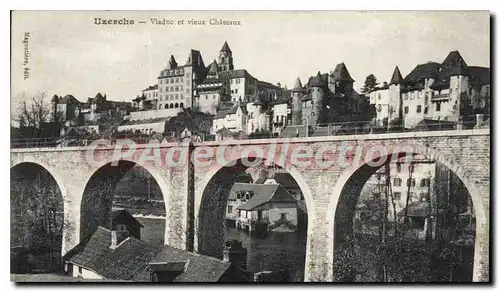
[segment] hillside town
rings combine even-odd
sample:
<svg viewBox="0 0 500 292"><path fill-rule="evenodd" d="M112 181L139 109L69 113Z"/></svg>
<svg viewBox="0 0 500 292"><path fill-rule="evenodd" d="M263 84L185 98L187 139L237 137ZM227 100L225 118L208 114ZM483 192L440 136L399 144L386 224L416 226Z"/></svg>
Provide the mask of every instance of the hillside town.
<svg viewBox="0 0 500 292"><path fill-rule="evenodd" d="M490 68L467 64L458 50L451 51L439 61L416 60L416 66L409 72L402 72L396 65L391 76L381 76L381 83L369 71L359 93L355 89L355 82L348 69L349 60L329 67L312 69L307 79L295 78L292 88L262 80L246 69L237 67L237 55L225 41L213 60L204 60L200 51L186 48L189 54L183 63L179 56L170 55L156 78L123 101L113 101L104 91L87 98L57 93L51 99L47 126L35 137L29 137L29 121L20 119L19 126L12 131L11 148L25 148L85 146L97 139L115 140L125 138L144 144L153 139L165 142L193 141L198 142L212 141L308 137L477 129L490 128ZM132 166L119 164L115 174L113 167L98 169L106 177L91 190L86 184L80 199L83 204L109 205L108 213L96 215L90 206L89 216L94 229L62 256L60 240L65 218L47 219L42 223L59 230L57 236L50 238L50 258L41 260L47 252L32 256L25 248L42 239L22 235L22 230L29 228L46 231L46 227L21 222L13 228L19 233L12 236L11 256L15 259L11 270L19 274L61 269L65 276L79 279L148 282L304 282L308 228L312 229L304 191L287 170L280 167L251 167L240 172L227 187L213 187L225 196L205 198L207 205L220 203L206 212L217 211L224 223L222 231L197 231L193 238L202 237L201 233L224 235L223 255L219 258L195 252L193 248L180 249L165 244L166 233L177 227L170 226L166 195L153 176L136 163ZM425 242L444 238L446 214L453 213L459 218L452 237L463 258L469 259L474 240L476 217L465 185L447 168L434 159L421 155L414 158L409 166L400 160L388 163L368 177L352 213L354 236L381 237L397 235L398 227L403 229L402 238ZM342 281L383 281L407 281L421 281L409 272L402 276L393 271L379 273L377 264L363 258L380 251L364 249L352 264L356 265ZM20 170L12 177L19 178L12 188L19 193L37 192L25 189L24 182L31 178L39 189L49 182L56 185L55 180L35 175L28 177ZM472 270L462 262L446 280L453 281ZM60 203L49 213L55 217L64 214ZM284 250L279 253L258 246L276 246ZM22 217L22 208L12 208L13 212ZM181 230L178 237L186 239L188 231ZM102 193L94 200L84 194ZM105 184L117 178L112 188ZM314 218L321 224L328 224L322 219ZM92 175L89 180L97 180L99 175ZM373 270L362 272L372 266Z"/></svg>
<svg viewBox="0 0 500 292"><path fill-rule="evenodd" d="M362 87L363 93L354 91L354 82L345 63L313 73L307 80L296 79L291 89L256 78L245 69L235 69L233 53L226 41L214 60L206 66L200 51L190 49L186 60L181 66L172 54L168 60L165 69L158 73L158 77L154 84L146 86L130 101L120 102L108 100L105 93L99 93L82 101L70 94L62 96L54 95L51 101L51 118L54 123L53 137L58 137L56 142L62 145L78 144L98 136L119 136L125 134L129 136L155 137L170 141L188 138L195 140L213 140L257 138L322 136L360 133L444 129L455 129L481 127L489 123L490 103L490 68L468 65L458 51L452 51L440 62L427 62L418 65L404 77L396 65L392 74L381 85L376 79Z"/></svg>

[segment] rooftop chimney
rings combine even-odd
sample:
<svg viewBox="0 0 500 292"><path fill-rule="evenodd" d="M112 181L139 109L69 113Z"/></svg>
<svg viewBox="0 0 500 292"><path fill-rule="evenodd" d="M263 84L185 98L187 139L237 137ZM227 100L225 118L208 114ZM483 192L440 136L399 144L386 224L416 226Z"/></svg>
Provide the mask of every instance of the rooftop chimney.
<svg viewBox="0 0 500 292"><path fill-rule="evenodd" d="M114 249L121 243L130 236L127 230L121 231L116 230L112 230L111 233L111 244L110 248L113 249Z"/></svg>

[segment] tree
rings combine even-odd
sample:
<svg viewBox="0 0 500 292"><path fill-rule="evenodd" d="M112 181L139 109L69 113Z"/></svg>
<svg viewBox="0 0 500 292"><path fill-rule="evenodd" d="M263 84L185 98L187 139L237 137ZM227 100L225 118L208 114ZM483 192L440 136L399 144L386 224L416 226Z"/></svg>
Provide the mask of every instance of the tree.
<svg viewBox="0 0 500 292"><path fill-rule="evenodd" d="M372 74L371 74L367 76L365 80L364 85L361 90L361 92L365 94L371 92L379 83L377 82L377 78Z"/></svg>
<svg viewBox="0 0 500 292"><path fill-rule="evenodd" d="M64 222L62 197L57 185L48 173L41 172L28 174L28 170L23 169L23 173L14 172L11 182L11 211L12 215L11 228L11 242L20 246L27 250L33 255L43 255L48 256L50 267L44 266L39 266L43 269L57 270L60 268L62 235L64 226L68 224ZM37 265L47 264L39 256L33 264Z"/></svg>
<svg viewBox="0 0 500 292"><path fill-rule="evenodd" d="M19 129L20 135L24 138L41 138L47 135L50 126L50 114L51 114L49 105L46 100L46 94L43 92L32 96L28 96L24 93L19 96L20 102L16 113L14 119L19 125Z"/></svg>

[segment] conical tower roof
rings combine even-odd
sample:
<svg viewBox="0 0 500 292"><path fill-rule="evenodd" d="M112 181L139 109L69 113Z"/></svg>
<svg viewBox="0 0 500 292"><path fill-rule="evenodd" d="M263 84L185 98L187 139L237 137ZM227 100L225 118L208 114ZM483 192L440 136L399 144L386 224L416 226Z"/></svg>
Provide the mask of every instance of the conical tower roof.
<svg viewBox="0 0 500 292"><path fill-rule="evenodd" d="M335 69L332 73L332 76L335 81L343 81L354 82L354 80L350 75L344 63L340 63L339 65L338 63Z"/></svg>
<svg viewBox="0 0 500 292"><path fill-rule="evenodd" d="M225 41L220 51L228 52L232 52L228 45L227 41Z"/></svg>
<svg viewBox="0 0 500 292"><path fill-rule="evenodd" d="M403 78L397 65L395 68L389 84L391 85L394 84L399 84L403 82Z"/></svg>
<svg viewBox="0 0 500 292"><path fill-rule="evenodd" d="M54 95L51 101L54 102L58 102L59 101L59 97L56 95Z"/></svg>
<svg viewBox="0 0 500 292"><path fill-rule="evenodd" d="M215 59L210 65L209 68L208 74L216 74L218 71L218 65Z"/></svg>
<svg viewBox="0 0 500 292"><path fill-rule="evenodd" d="M299 77L298 76L295 82L295 84L293 88L293 91L299 91L303 89L303 87L301 81Z"/></svg>
<svg viewBox="0 0 500 292"><path fill-rule="evenodd" d="M321 73L318 71L317 75L312 79L309 85L311 87L323 87L325 85L321 76Z"/></svg>
<svg viewBox="0 0 500 292"><path fill-rule="evenodd" d="M442 77L448 77L454 75L464 75L468 74L468 66L458 50L454 50L456 51L451 51L445 59L442 64L442 72L444 76Z"/></svg>

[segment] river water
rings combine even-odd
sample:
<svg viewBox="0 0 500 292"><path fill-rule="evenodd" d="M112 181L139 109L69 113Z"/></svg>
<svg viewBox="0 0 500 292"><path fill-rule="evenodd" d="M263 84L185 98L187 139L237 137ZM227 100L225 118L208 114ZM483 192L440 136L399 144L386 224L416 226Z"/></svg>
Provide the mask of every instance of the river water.
<svg viewBox="0 0 500 292"><path fill-rule="evenodd" d="M265 237L259 236L234 228L226 228L226 240L238 240L242 241L243 247L247 249L247 271L254 272L286 269L294 273L296 280L303 281L307 237L305 232L271 232Z"/></svg>

